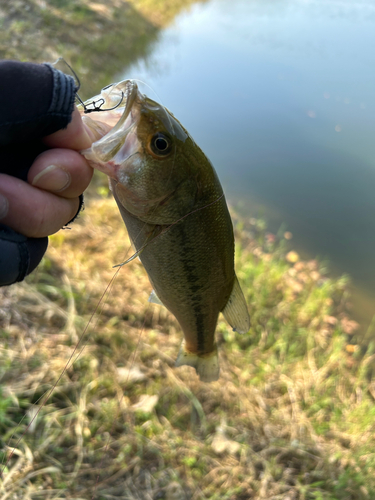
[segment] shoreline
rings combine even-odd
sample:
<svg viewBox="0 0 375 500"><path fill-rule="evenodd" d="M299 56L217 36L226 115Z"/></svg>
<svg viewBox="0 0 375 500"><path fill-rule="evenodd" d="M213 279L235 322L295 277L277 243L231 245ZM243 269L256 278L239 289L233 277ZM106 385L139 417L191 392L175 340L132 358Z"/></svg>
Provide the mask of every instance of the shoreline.
<svg viewBox="0 0 375 500"><path fill-rule="evenodd" d="M235 216L237 273L249 305L252 322L250 333L236 336L221 317L216 331L222 375L217 383L201 384L190 367L173 368L182 336L175 319L164 309L146 302L151 288L144 270L137 260L124 267L86 330L86 326L114 272L112 265L122 261L130 245L113 199L89 197L84 213L70 231L61 231L52 237L49 250L41 266L25 282L2 290L1 313L0 385L2 396L2 445L14 446L30 420L30 416L16 429L16 424L57 380L84 331L83 350L67 370L49 400L17 447L29 450L16 482L10 481L0 492L38 497L38 489L43 489L45 498L55 498L55 493L76 497L113 494L117 490L131 495L131 484L137 484L137 491L146 494L143 471L148 471L152 494L168 499L169 490L179 491L179 498L192 498L193 492L202 491L196 498L240 499L265 494L269 497L288 494L297 499L303 490L311 498L346 498L348 488L364 493L350 498L370 498L375 489L371 450L375 444L371 421L363 417L373 406L373 345L364 350L355 334L356 326L346 314L346 279L332 280L316 261L302 262L284 240L268 234L263 220L244 221ZM15 474L18 461L15 455L8 464L9 473ZM51 474L42 471L53 464L59 464ZM104 463L97 482L98 466Z"/></svg>

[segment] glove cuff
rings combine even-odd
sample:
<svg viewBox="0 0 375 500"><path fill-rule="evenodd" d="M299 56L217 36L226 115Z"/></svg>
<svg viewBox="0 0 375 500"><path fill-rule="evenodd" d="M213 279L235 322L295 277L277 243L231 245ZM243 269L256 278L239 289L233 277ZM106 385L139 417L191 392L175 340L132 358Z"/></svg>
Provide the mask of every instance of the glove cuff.
<svg viewBox="0 0 375 500"><path fill-rule="evenodd" d="M16 232L4 225L0 224L0 275L1 279L0 286L9 285L21 281L36 268L43 256L48 246L48 238L29 238Z"/></svg>

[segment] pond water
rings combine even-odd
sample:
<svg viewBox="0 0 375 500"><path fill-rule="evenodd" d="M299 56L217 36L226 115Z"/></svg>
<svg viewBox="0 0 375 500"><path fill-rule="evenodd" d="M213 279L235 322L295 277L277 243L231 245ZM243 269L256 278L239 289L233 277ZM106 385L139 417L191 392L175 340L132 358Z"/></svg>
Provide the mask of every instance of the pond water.
<svg viewBox="0 0 375 500"><path fill-rule="evenodd" d="M375 3L370 0L213 0L194 5L177 18L172 26L166 29L155 43L149 56L118 73L117 78L138 78L148 83L157 93L144 89L150 97L162 101L183 123L214 164L229 200L248 215L264 215L274 232L282 225L294 234L293 247L306 256L327 259L334 273L349 273L354 286L353 315L366 327L375 313L375 23Z"/></svg>

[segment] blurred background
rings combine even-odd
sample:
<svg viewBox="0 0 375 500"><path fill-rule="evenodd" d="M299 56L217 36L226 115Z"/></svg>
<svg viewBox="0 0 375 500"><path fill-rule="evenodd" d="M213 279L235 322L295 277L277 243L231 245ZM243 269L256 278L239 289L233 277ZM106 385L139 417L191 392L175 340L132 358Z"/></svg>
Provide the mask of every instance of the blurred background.
<svg viewBox="0 0 375 500"><path fill-rule="evenodd" d="M265 216L270 232L289 231L293 234L293 247L305 258L319 258L327 262L331 271L337 275L348 273L353 283L352 315L365 330L375 313L375 68L375 4L370 0L247 0L173 1L109 0L105 2L76 0L19 0L1 5L0 57L41 62L52 61L61 56L71 65L81 80L81 97L87 99L111 82L134 77L148 83L142 89L152 98L160 101L174 113L213 162L230 203L245 217Z"/></svg>
<svg viewBox="0 0 375 500"><path fill-rule="evenodd" d="M252 325L248 335L238 336L220 318L216 332L221 370L218 383L201 384L190 367L173 367L181 341L181 329L170 313L147 302L151 286L137 258L114 279L113 265L123 262L130 248L124 227L104 175L97 172L86 196L86 209L70 231L60 231L51 237L47 254L38 267L24 282L0 289L0 472L0 500L127 499L151 500L370 500L375 498L375 335L375 306L375 1L367 0L31 0L0 1L0 57L39 62L65 58L81 81L80 98L89 99L110 83L129 78L142 80L141 90L170 109L207 154L217 170L232 210L237 244L236 267L251 313ZM351 276L352 288L351 309L348 300L347 277Z"/></svg>

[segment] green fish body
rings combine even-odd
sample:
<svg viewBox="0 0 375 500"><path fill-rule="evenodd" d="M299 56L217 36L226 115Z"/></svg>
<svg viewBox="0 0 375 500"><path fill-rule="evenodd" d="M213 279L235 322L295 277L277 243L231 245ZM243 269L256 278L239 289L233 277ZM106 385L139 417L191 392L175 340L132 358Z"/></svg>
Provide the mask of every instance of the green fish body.
<svg viewBox="0 0 375 500"><path fill-rule="evenodd" d="M185 338L175 365L193 365L202 381L208 382L219 379L219 366L215 338L215 332L218 316L221 311L233 329L241 333L248 331L250 324L246 303L234 270L234 240L232 223L220 183L213 167L202 151L174 116L162 106L140 93L135 83L129 80L104 89L106 109L121 101L121 106L107 112L95 113L94 120L85 118L87 125L100 136L106 134L82 153L93 167L105 172L110 177L110 186L133 244L154 288L150 301L161 303L177 318Z"/></svg>

